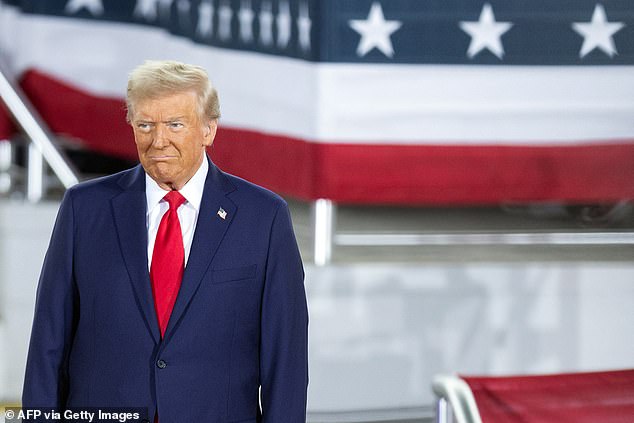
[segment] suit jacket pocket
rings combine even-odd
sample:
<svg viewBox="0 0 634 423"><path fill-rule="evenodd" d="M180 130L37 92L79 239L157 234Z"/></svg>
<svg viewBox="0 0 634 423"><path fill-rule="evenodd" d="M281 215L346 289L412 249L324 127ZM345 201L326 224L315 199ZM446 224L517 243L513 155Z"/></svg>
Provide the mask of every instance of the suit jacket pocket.
<svg viewBox="0 0 634 423"><path fill-rule="evenodd" d="M237 281L254 278L256 274L257 264L247 266L225 269L214 269L212 275L212 280L214 284L219 284L228 282Z"/></svg>

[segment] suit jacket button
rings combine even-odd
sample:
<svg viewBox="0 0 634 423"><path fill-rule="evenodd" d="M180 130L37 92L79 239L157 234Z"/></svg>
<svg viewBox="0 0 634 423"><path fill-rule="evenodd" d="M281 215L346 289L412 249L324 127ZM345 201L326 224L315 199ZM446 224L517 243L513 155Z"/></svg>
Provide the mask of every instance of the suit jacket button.
<svg viewBox="0 0 634 423"><path fill-rule="evenodd" d="M158 360L157 363L156 362L158 368L163 369L167 367L167 365L165 361L161 359L162 360Z"/></svg>

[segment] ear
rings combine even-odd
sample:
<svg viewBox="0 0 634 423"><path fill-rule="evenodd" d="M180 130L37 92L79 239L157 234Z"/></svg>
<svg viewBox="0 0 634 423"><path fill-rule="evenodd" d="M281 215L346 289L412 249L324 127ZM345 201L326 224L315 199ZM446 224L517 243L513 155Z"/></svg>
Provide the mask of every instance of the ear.
<svg viewBox="0 0 634 423"><path fill-rule="evenodd" d="M204 130L203 146L208 147L212 145L216 135L218 120L216 119L212 119L214 120L209 121L205 127Z"/></svg>

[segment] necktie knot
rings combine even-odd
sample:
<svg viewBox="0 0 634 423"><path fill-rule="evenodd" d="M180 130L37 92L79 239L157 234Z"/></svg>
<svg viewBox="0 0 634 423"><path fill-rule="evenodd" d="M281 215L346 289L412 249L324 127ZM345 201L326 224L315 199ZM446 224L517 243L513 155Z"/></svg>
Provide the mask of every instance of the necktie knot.
<svg viewBox="0 0 634 423"><path fill-rule="evenodd" d="M178 191L174 190L172 190L162 198L169 203L169 209L172 210L176 211L186 200Z"/></svg>

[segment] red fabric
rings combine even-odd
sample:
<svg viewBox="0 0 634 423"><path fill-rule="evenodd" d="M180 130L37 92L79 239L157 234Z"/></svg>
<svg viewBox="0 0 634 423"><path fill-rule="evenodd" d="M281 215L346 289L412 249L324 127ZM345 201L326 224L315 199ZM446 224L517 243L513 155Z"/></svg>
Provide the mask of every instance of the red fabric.
<svg viewBox="0 0 634 423"><path fill-rule="evenodd" d="M94 151L105 154L133 160L137 159L137 153L132 131L126 120L125 102L121 99L93 96L69 84L50 77L38 71L31 70L24 73L21 79L21 85L25 93L53 132L75 139L81 144Z"/></svg>
<svg viewBox="0 0 634 423"><path fill-rule="evenodd" d="M528 203L541 202L590 203L610 203L634 198L634 139L612 140L598 140L593 144L565 146L535 146L445 145L439 139L437 145L397 145L388 140L383 144L316 143L301 139L223 126L222 121L212 150L212 158L225 170L284 194L307 200L328 198L340 203L444 205L488 205L506 202ZM28 71L23 78L23 88L53 131L74 137L91 150L127 159L137 159L131 128L125 123L124 100L97 97L36 71Z"/></svg>
<svg viewBox="0 0 634 423"><path fill-rule="evenodd" d="M552 423L630 423L634 421L634 370L530 376L506 377L463 377L473 392L483 423Z"/></svg>
<svg viewBox="0 0 634 423"><path fill-rule="evenodd" d="M312 143L290 138L220 126L212 151L213 160L224 169L276 191L304 199L328 198L341 203L448 205L487 205L505 202L525 203L536 202L609 203L634 197L634 139L611 144L546 147L410 145L377 145Z"/></svg>
<svg viewBox="0 0 634 423"><path fill-rule="evenodd" d="M154 298L154 302L160 329L162 337L164 335L180 286L184 269L184 249L181 228L177 212L178 207L185 202L185 198L177 191L170 191L164 198L169 204L169 208L162 218L158 230L152 256L150 276Z"/></svg>
<svg viewBox="0 0 634 423"><path fill-rule="evenodd" d="M0 140L8 139L14 134L16 129L9 115L8 109L7 111L5 106L0 100Z"/></svg>

